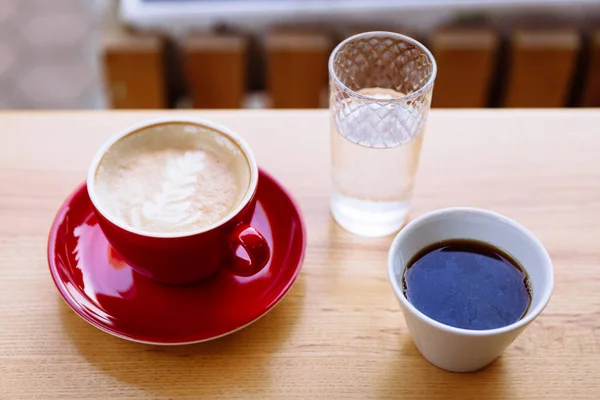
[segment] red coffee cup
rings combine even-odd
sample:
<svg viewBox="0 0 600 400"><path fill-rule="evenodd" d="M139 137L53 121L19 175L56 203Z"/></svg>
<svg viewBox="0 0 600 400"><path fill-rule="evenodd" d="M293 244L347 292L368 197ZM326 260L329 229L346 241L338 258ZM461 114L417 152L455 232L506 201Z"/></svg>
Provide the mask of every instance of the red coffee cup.
<svg viewBox="0 0 600 400"><path fill-rule="evenodd" d="M250 224L256 204L256 194L258 179L258 168L253 154L248 144L237 135L224 127L204 120L187 118L163 118L147 121L127 129L113 137L100 148L90 164L87 180L87 189L99 224L108 241L117 253L139 273L157 282L177 285L195 283L211 275L224 266L233 274L241 276L250 276L256 274L268 263L270 256L269 246L265 238L254 228ZM104 157L114 145L124 138L151 128L171 124L184 124L196 127L199 135L212 132L222 136L239 148L249 167L249 180L246 191L241 200L227 215L215 223L198 230L187 233L149 232L130 226L112 214L103 205L95 189L97 170ZM248 255L249 260L237 256L236 251L239 246L243 247Z"/></svg>

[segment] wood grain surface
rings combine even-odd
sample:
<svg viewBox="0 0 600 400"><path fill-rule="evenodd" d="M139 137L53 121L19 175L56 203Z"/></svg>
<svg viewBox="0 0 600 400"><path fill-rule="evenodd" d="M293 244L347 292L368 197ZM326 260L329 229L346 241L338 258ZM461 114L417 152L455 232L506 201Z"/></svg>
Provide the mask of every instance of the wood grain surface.
<svg viewBox="0 0 600 400"><path fill-rule="evenodd" d="M386 255L393 236L375 239L358 238L340 229L328 214L329 162L328 112L323 111L181 111L225 124L247 138L261 165L287 186L300 202L308 227L308 246L303 270L289 295L266 317L236 334L205 344L165 348L127 342L97 330L75 315L60 298L47 270L46 235L57 208L74 187L84 179L86 167L97 147L114 133L132 123L169 112L0 112L0 375L0 399L326 399L596 399L600 392L600 149L600 110L483 110L477 111L435 110L431 111L411 215L447 206L475 206L495 210L519 221L541 238L554 260L556 282L554 295L544 313L488 368L473 374L448 373L429 364L416 352L387 279Z"/></svg>

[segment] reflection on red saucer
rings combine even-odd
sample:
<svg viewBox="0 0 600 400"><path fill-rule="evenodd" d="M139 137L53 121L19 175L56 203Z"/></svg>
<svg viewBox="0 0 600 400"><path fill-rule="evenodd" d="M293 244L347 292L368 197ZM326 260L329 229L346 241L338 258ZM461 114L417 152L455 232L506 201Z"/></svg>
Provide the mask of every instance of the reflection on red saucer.
<svg viewBox="0 0 600 400"><path fill-rule="evenodd" d="M95 219L85 184L75 190L60 209L51 228L48 245L48 256L50 271L60 293L71 308L84 319L101 330L126 339L155 344L186 344L213 339L239 330L261 317L281 300L290 288L300 271L306 243L305 230L299 209L285 190L264 171L260 171L257 206L252 223L267 238L272 252L269 264L256 275L246 278L232 275L223 269L214 276L196 285L181 287L162 285L146 279L132 270L109 245Z"/></svg>

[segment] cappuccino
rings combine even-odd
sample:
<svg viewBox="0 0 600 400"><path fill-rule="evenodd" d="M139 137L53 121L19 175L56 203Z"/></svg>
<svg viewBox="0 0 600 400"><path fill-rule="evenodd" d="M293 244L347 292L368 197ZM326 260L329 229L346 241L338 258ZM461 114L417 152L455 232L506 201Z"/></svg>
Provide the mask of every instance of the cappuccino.
<svg viewBox="0 0 600 400"><path fill-rule="evenodd" d="M180 122L174 122L150 126L122 138L111 146L98 164L95 177L95 189L100 205L120 223L139 230L154 233L190 233L204 229L226 217L241 201L250 187L251 169L244 153L234 141L209 127Z"/></svg>

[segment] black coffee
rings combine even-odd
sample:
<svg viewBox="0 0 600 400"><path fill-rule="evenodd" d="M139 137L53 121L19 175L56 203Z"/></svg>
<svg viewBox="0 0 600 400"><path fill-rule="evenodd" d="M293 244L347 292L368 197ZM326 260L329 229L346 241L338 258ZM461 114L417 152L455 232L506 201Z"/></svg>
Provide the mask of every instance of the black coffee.
<svg viewBox="0 0 600 400"><path fill-rule="evenodd" d="M521 319L526 313L531 302L531 296L528 276L524 270L512 257L500 250L485 243L469 240L449 240L434 244L423 249L410 260L404 274L403 282L405 295L409 302L425 315L441 323L455 327L474 330L493 329L509 325Z"/></svg>

